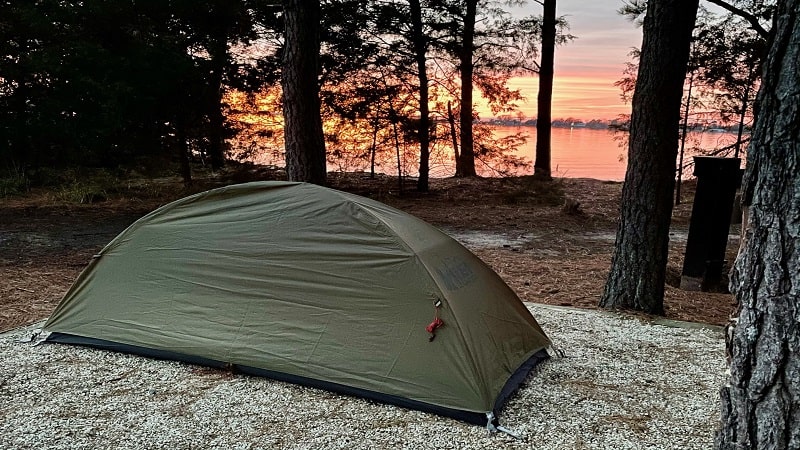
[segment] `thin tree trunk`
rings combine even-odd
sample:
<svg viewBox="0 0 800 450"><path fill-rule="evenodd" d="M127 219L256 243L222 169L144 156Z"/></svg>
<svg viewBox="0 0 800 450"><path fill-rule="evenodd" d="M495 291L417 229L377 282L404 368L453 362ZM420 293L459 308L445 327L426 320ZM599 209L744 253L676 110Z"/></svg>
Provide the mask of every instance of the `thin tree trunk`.
<svg viewBox="0 0 800 450"><path fill-rule="evenodd" d="M286 168L288 179L292 181L301 181L324 185L326 181L326 164L325 145L320 110L318 75L320 12L320 2L306 0L283 0L285 30L285 41L283 59L282 81Z"/></svg>
<svg viewBox="0 0 800 450"><path fill-rule="evenodd" d="M648 0L643 29L643 42L635 92L633 96L627 172L622 193L620 218L610 273L599 306L610 308L632 308L656 314L663 314L663 302L673 190L675 182L674 172L678 146L678 129L683 88L689 55L689 45L699 0Z"/></svg>
<svg viewBox="0 0 800 450"><path fill-rule="evenodd" d="M679 205L681 202L681 187L684 164L684 159L685 145L687 138L689 113L690 109L694 76L694 72L690 73L687 98L684 110L680 146L677 174L677 181L675 189L675 205Z"/></svg>
<svg viewBox="0 0 800 450"><path fill-rule="evenodd" d="M419 106L420 116L418 124L418 136L420 147L419 176L417 186L418 191L426 193L429 189L429 167L430 151L429 146L430 142L429 129L430 120L429 105L429 91L426 60L427 50L427 42L423 30L422 13L420 0L409 0L412 24L412 38L419 82Z"/></svg>
<svg viewBox="0 0 800 450"><path fill-rule="evenodd" d="M752 81L747 84L744 95L742 99L742 103L739 123L739 127L737 133L737 137L734 156L736 159L740 155L743 131L746 116L746 112L748 107L748 99L750 92L753 77L752 75L757 69L750 67L750 75L747 79Z"/></svg>
<svg viewBox="0 0 800 450"><path fill-rule="evenodd" d="M175 128L177 143L177 155L179 159L179 167L184 186L188 188L192 185L191 156L187 138L186 128L182 120L178 120Z"/></svg>
<svg viewBox="0 0 800 450"><path fill-rule="evenodd" d="M219 169L223 167L225 162L225 119L223 113L223 72L228 58L227 39L225 35L216 36L217 40L211 50L211 60L212 68L209 80L209 86L211 93L213 103L210 107L209 116L209 154L212 168Z"/></svg>
<svg viewBox="0 0 800 450"><path fill-rule="evenodd" d="M402 196L404 190L403 187L403 176L402 172L401 151L399 143L397 126L396 122L393 126L394 135L395 139L396 155L396 159L398 176L397 175L398 183L398 194Z"/></svg>
<svg viewBox="0 0 800 450"><path fill-rule="evenodd" d="M452 102L448 101L447 106L447 118L449 125L454 154L454 160L456 168L455 176L462 176L460 169L460 157L458 141L458 135L455 122L455 117L452 111L451 103Z"/></svg>
<svg viewBox="0 0 800 450"><path fill-rule="evenodd" d="M377 137L379 130L380 123L376 117L373 123L372 138L372 142L370 150L370 178L375 179L376 153L377 149L376 147L377 141Z"/></svg>
<svg viewBox="0 0 800 450"><path fill-rule="evenodd" d="M457 173L461 176L476 176L473 129L473 79L474 65L473 60L475 25L478 0L466 0L466 10L463 27L462 45L459 57L461 84L461 107L460 111L461 137L461 151L457 169Z"/></svg>
<svg viewBox="0 0 800 450"><path fill-rule="evenodd" d="M552 116L551 112L554 72L554 56L556 33L556 0L543 0L542 51L539 73L539 88L537 100L537 136L535 154L534 175L539 178L547 180L552 179L551 168L551 128Z"/></svg>
<svg viewBox="0 0 800 450"><path fill-rule="evenodd" d="M392 104L390 104L390 117L392 117L393 136L395 145L396 155L396 159L398 178L398 191L401 196L403 192L402 165L401 164L401 152L399 138L398 125L397 127L398 118L396 113Z"/></svg>
<svg viewBox="0 0 800 450"><path fill-rule="evenodd" d="M740 305L738 321L727 339L730 362L730 381L722 390L722 427L717 436L716 446L721 449L800 449L800 138L800 74L797 63L800 59L800 0L787 0L778 3L771 47L763 67L762 81L756 103L757 118L748 153L747 173L743 191L744 203L749 206L749 223L744 244L732 272L731 289Z"/></svg>

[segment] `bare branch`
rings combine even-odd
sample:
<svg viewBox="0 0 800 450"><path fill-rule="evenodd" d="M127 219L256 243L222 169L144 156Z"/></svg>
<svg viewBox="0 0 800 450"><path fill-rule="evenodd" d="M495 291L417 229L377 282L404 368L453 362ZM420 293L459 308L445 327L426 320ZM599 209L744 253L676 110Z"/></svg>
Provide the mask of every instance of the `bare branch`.
<svg viewBox="0 0 800 450"><path fill-rule="evenodd" d="M714 4L748 21L753 29L764 39L769 39L769 32L761 25L756 16L732 5L723 0L705 0L710 3Z"/></svg>

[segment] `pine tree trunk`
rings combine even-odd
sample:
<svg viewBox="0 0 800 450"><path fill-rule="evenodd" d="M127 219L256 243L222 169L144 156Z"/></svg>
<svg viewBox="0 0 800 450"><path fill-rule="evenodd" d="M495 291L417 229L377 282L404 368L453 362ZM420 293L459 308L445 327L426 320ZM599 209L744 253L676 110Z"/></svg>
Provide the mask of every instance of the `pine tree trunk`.
<svg viewBox="0 0 800 450"><path fill-rule="evenodd" d="M209 81L209 88L211 91L211 102L209 114L209 155L212 168L219 169L223 167L225 163L225 118L223 112L224 105L223 98L223 74L228 57L227 40L227 36L223 34L217 36L211 51L211 62L212 66Z"/></svg>
<svg viewBox="0 0 800 450"><path fill-rule="evenodd" d="M543 7L542 42L542 52L539 73L539 88L537 100L537 136L535 153L534 174L537 178L548 180L552 178L551 169L551 127L552 117L551 113L554 72L554 56L556 32L556 0L544 0Z"/></svg>
<svg viewBox="0 0 800 450"><path fill-rule="evenodd" d="M324 138L320 113L320 105L318 79L320 8L319 2L307 0L284 0L285 43L284 47L282 77L286 169L289 180L307 182L324 185L326 181L326 159Z"/></svg>
<svg viewBox="0 0 800 450"><path fill-rule="evenodd" d="M731 288L741 306L738 321L728 338L731 380L722 390L722 427L717 436L717 449L800 449L800 70L800 0L787 0L778 4L771 48L765 62L760 91L756 102L757 118L749 150L743 202L749 206L749 222L745 241L732 273Z"/></svg>
<svg viewBox="0 0 800 450"><path fill-rule="evenodd" d="M473 131L473 79L474 65L473 60L475 24L477 9L477 0L467 0L462 40L462 45L459 58L461 83L461 108L460 112L461 134L461 150L457 173L461 176L476 176Z"/></svg>
<svg viewBox="0 0 800 450"><path fill-rule="evenodd" d="M426 37L423 31L421 4L419 0L409 0L412 24L412 38L419 82L419 106L420 116L417 129L420 146L419 173L417 188L419 192L427 192L429 188L429 175L430 143L429 128L430 122L429 103L429 91L427 71L427 48Z"/></svg>
<svg viewBox="0 0 800 450"><path fill-rule="evenodd" d="M628 160L628 166L622 193L620 219L616 236L615 252L600 306L610 308L631 308L662 315L674 179L679 136L678 128L683 87L688 61L690 39L699 0L649 0L643 28L643 42L636 86L633 98Z"/></svg>

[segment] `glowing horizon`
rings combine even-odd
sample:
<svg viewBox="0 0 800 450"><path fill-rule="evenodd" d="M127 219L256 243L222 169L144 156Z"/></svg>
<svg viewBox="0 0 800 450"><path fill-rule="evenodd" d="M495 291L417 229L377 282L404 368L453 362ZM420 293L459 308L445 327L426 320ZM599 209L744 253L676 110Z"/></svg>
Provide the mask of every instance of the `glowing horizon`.
<svg viewBox="0 0 800 450"><path fill-rule="evenodd" d="M565 118L573 118L588 122L593 119L606 120L616 119L620 114L628 114L630 110L630 105L623 102L620 97L620 89L612 84L620 78L621 74L610 74L589 76L574 74L555 74L552 103L552 115L554 119ZM509 87L519 90L525 96L525 100L519 103L519 111L527 118L537 118L538 77L514 77L509 82ZM481 118L489 118L494 116L484 103L478 102L477 109Z"/></svg>
<svg viewBox="0 0 800 450"><path fill-rule="evenodd" d="M630 112L630 106L621 100L619 88L614 86L614 82L621 78L625 65L630 59L631 49L641 45L641 29L616 12L622 5L622 0L597 0L590 2L579 0L558 0L557 15L565 17L570 27L569 32L577 38L571 42L556 48L552 110L552 118L574 118L586 121L594 119L613 119ZM527 101L520 104L520 111L527 117L536 117L538 86L538 77L515 77L509 84L512 88L520 89ZM541 14L541 7L533 2L515 11L515 15ZM478 111L483 119L493 116L485 105L478 104Z"/></svg>

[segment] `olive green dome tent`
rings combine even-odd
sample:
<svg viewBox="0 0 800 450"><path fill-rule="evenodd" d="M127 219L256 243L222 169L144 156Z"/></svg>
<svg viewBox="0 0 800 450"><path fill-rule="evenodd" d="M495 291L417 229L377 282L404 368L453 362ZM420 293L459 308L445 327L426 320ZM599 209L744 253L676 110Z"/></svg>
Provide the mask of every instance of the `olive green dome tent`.
<svg viewBox="0 0 800 450"><path fill-rule="evenodd" d="M215 189L170 203L139 219L108 244L84 270L44 326L48 341L85 345L237 370L453 417L477 424L487 424L536 363L547 357L548 338L515 293L493 271L460 244L432 226L408 214L367 198L309 184L281 182L256 182Z"/></svg>

